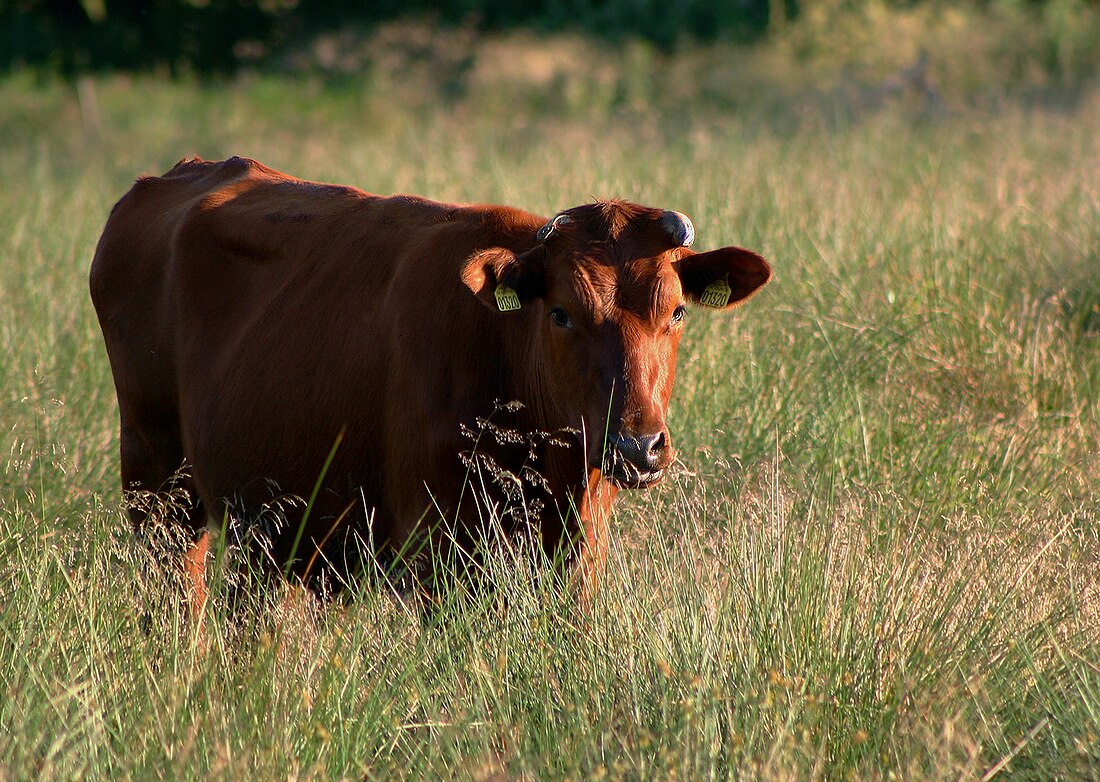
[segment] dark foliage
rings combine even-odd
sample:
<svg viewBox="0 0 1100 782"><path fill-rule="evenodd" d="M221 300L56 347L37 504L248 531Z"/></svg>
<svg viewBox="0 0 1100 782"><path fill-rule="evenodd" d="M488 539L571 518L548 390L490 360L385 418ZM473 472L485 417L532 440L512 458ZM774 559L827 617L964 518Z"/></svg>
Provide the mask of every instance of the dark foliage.
<svg viewBox="0 0 1100 782"><path fill-rule="evenodd" d="M42 65L66 73L95 69L192 68L203 71L228 71L235 68L250 42L273 44L287 22L292 21L286 13L249 0L9 0L0 0L0 68L7 69L19 64Z"/></svg>
<svg viewBox="0 0 1100 782"><path fill-rule="evenodd" d="M538 30L582 30L614 41L628 37L641 37L661 46L671 46L681 39L750 38L763 34L769 23L769 10L782 6L785 18L797 11L797 0L503 0L376 0L357 4L326 0L25 0L0 0L0 71L21 65L42 66L67 74L106 69L166 69L174 73L182 69L205 73L231 72L245 62L262 62L313 33L351 24L367 27L400 16L431 17L444 24L473 25L485 31L524 26Z"/></svg>

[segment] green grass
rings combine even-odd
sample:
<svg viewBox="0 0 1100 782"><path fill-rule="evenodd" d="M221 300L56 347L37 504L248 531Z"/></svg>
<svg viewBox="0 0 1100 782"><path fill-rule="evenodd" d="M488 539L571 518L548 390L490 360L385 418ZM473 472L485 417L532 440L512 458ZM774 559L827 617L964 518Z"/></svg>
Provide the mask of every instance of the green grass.
<svg viewBox="0 0 1100 782"><path fill-rule="evenodd" d="M532 90L508 109L511 93L482 90L442 102L389 85L257 76L218 86L125 77L90 81L94 106L60 83L20 75L0 81L0 553L0 780L273 778L648 779L1100 779L1100 179L1100 92L1083 90L1067 105L1011 99L991 108L960 100L933 114L902 101L832 114L825 99L804 112L610 100L557 82ZM670 421L683 469L653 491L620 496L609 576L590 614L579 613L503 559L494 575L509 601L458 607L426 625L366 583L343 605L323 609L280 600L282 589L231 615L219 568L204 654L176 606L179 584L126 531L117 484L117 414L107 361L86 291L86 271L109 208L139 172L159 173L193 152L209 158L242 153L297 175L443 199L505 202L548 214L596 196L618 196L689 213L703 249L735 242L761 251L776 267L770 287L731 317L692 311ZM629 78L660 77L662 63Z"/></svg>

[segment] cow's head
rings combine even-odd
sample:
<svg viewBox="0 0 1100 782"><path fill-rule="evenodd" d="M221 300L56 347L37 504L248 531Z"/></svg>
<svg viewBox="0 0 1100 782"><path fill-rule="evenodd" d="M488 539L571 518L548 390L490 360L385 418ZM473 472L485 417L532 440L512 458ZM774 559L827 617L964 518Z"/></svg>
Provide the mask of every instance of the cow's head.
<svg viewBox="0 0 1100 782"><path fill-rule="evenodd" d="M534 401L549 424L568 426L581 432L590 465L623 487L646 487L659 481L675 456L665 419L675 374L677 350L684 328L687 302L727 310L746 299L768 281L771 273L768 263L756 253L733 246L700 253L690 250L695 230L684 214L614 201L580 206L558 214L538 230L533 249L518 255L498 247L469 258L463 270L464 283L489 307L525 330L533 359L528 369L539 398Z"/></svg>

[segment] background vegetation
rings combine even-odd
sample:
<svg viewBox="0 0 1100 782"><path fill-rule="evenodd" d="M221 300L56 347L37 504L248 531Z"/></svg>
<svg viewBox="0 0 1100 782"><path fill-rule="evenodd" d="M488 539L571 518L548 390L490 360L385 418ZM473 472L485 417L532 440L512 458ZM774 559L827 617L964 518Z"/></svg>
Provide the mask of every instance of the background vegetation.
<svg viewBox="0 0 1100 782"><path fill-rule="evenodd" d="M963 8L861 4L850 15L804 4L782 33L749 49L700 42L668 53L636 38L610 48L604 40L402 22L311 38L288 73L250 70L219 82L124 73L68 81L25 68L0 80L0 619L0 779L721 779L1100 779L1100 167L1100 92L1096 84L1096 12L1051 3ZM445 199L505 202L547 214L599 194L683 210L695 220L701 249L738 242L774 260L776 281L732 317L691 312L671 421L683 464L660 488L622 496L608 581L590 616L576 613L502 554L496 578L509 603L459 607L426 626L369 583L328 609L284 599L281 586L236 615L226 609L222 554L203 646L178 611L178 584L125 527L117 485L117 416L108 365L86 291L86 270L108 210L139 172L160 173L184 155L249 155L300 176Z"/></svg>
<svg viewBox="0 0 1100 782"><path fill-rule="evenodd" d="M112 69L167 70L171 72L230 73L244 66L280 71L299 68L312 41L334 35L366 37L393 19L419 18L461 35L521 29L538 33L571 32L597 36L605 46L641 40L666 52L689 50L699 42L745 42L784 37L792 26L811 34L800 42L805 56L812 49L830 49L854 27L873 21L870 32L911 36L914 29L891 31L881 17L920 19L923 26L957 26L959 15L981 14L1007 48L1031 48L1039 67L1051 71L1094 66L1098 58L1096 4L1087 0L976 0L958 4L933 0L583 0L378 0L354 4L327 0L0 0L0 71L25 66L44 67L67 74Z"/></svg>

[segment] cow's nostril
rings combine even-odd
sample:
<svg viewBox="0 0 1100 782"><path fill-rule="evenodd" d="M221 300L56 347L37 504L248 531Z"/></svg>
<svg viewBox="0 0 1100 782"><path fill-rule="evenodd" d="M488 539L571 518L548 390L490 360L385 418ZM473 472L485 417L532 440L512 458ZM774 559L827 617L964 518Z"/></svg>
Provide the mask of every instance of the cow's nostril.
<svg viewBox="0 0 1100 782"><path fill-rule="evenodd" d="M619 455L639 468L646 470L652 470L657 467L668 444L667 434L663 430L658 433L638 436L630 436L618 435L613 440L613 444Z"/></svg>
<svg viewBox="0 0 1100 782"><path fill-rule="evenodd" d="M661 453L665 446L665 435L663 431L656 434L639 437L640 452L641 458L639 462L647 467L651 469L655 468L660 457Z"/></svg>

